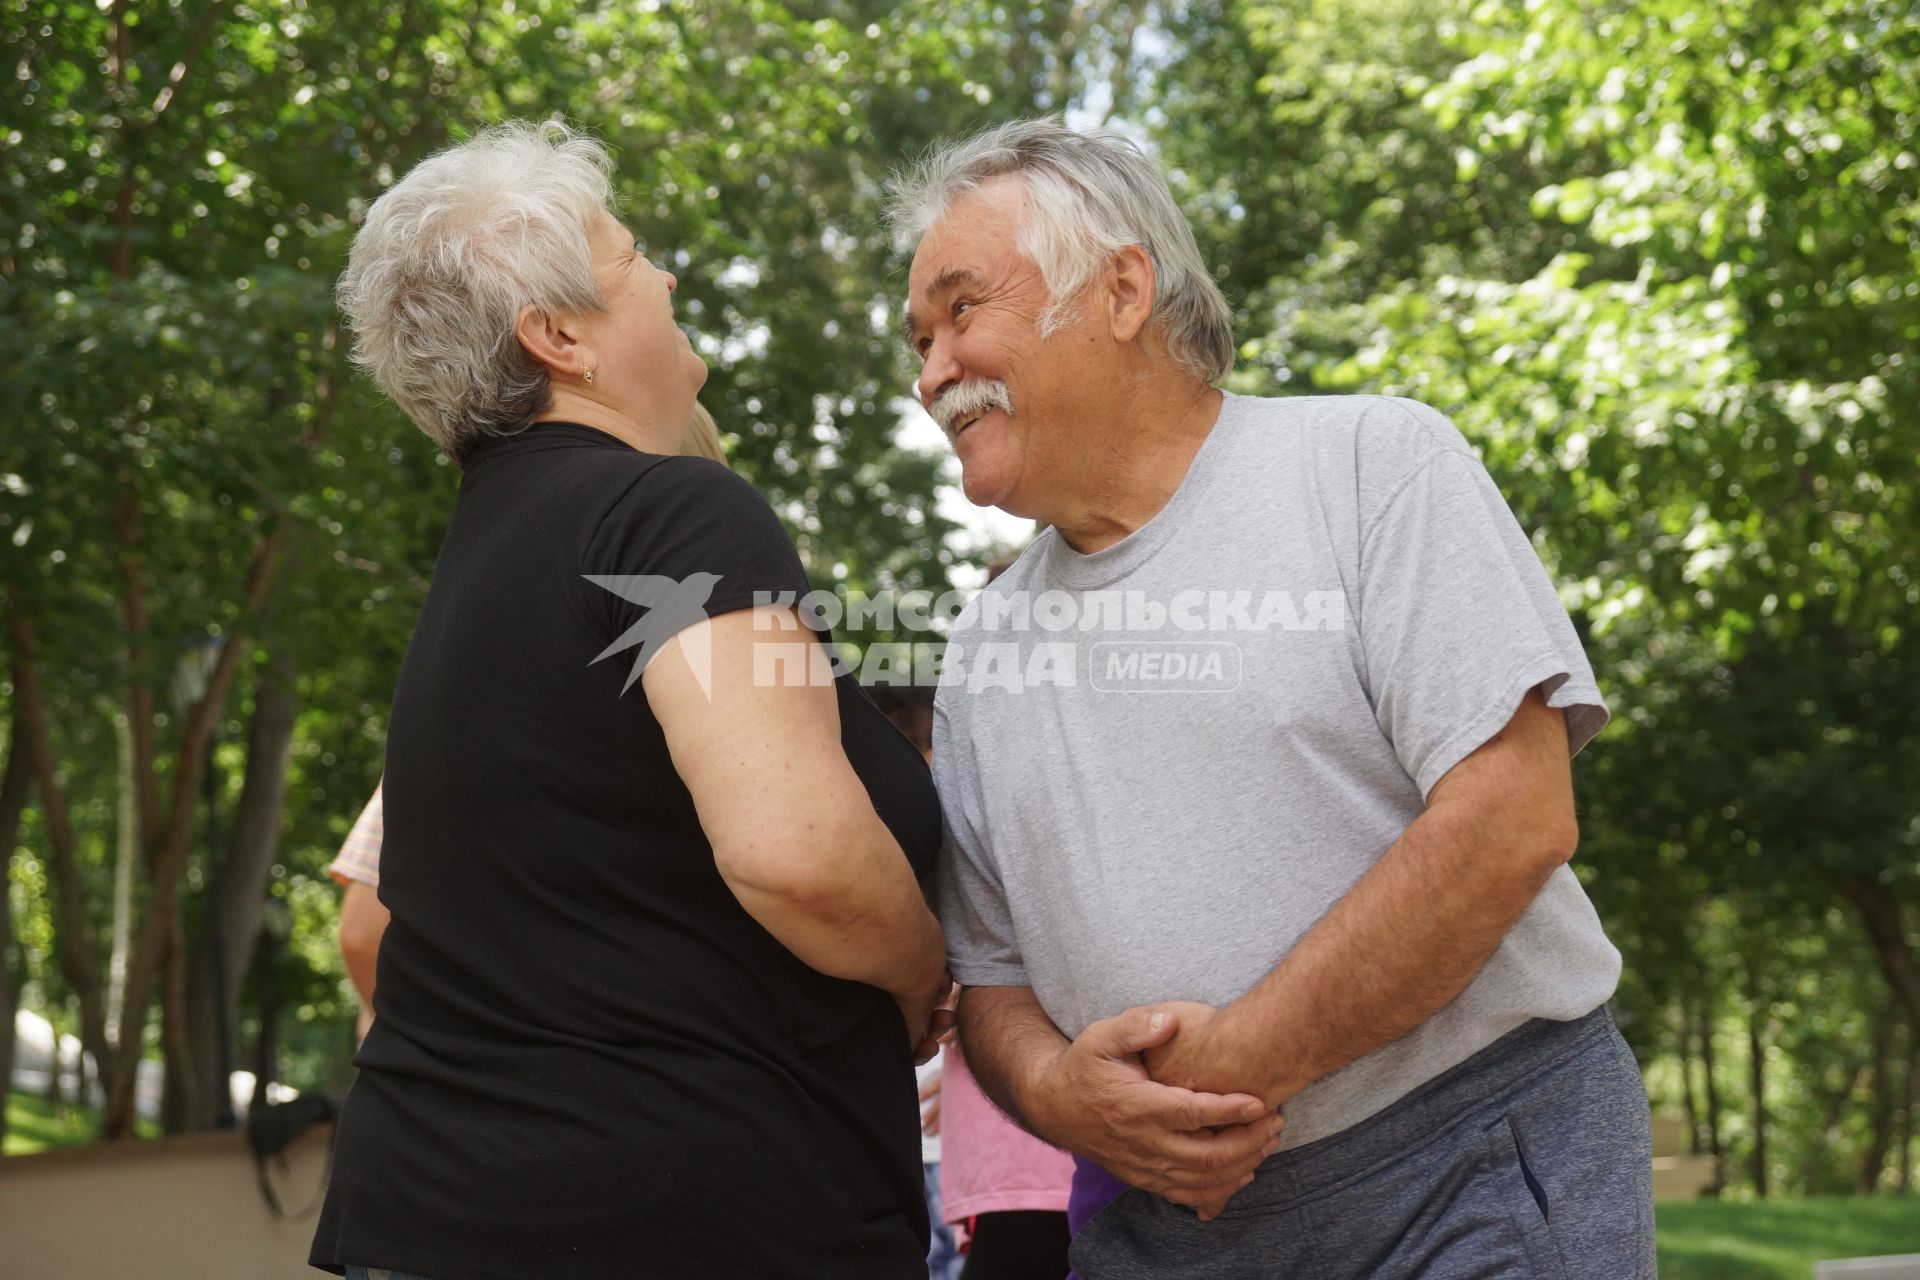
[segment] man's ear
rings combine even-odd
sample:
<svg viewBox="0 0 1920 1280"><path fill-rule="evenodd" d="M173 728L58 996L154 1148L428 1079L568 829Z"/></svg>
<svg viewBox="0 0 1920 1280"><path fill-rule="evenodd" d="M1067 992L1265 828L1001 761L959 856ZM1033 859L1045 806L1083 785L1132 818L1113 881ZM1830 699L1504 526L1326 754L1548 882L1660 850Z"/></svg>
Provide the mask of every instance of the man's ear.
<svg viewBox="0 0 1920 1280"><path fill-rule="evenodd" d="M1117 341L1128 342L1138 336L1152 314L1156 285L1155 269L1151 257L1141 245L1129 245L1117 251L1110 260L1107 276L1107 295L1109 319L1112 334Z"/></svg>
<svg viewBox="0 0 1920 1280"><path fill-rule="evenodd" d="M530 304L520 308L514 327L515 337L529 356L552 374L564 374L577 378L593 366L592 353L585 346L571 315Z"/></svg>

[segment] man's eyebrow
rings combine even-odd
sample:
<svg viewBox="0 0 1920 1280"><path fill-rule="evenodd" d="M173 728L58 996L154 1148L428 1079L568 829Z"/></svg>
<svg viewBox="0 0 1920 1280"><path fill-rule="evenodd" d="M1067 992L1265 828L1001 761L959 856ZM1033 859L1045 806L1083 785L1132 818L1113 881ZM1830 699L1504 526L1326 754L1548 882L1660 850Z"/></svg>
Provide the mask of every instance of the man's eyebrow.
<svg viewBox="0 0 1920 1280"><path fill-rule="evenodd" d="M946 290L961 285L977 285L982 281L982 277L970 267L956 266L945 267L923 291L923 297L930 302Z"/></svg>
<svg viewBox="0 0 1920 1280"><path fill-rule="evenodd" d="M930 303L948 289L963 286L979 287L985 278L970 267L954 265L944 268L922 291L923 298ZM914 336L917 328L911 300L902 321L900 332L902 341L911 348L914 344Z"/></svg>

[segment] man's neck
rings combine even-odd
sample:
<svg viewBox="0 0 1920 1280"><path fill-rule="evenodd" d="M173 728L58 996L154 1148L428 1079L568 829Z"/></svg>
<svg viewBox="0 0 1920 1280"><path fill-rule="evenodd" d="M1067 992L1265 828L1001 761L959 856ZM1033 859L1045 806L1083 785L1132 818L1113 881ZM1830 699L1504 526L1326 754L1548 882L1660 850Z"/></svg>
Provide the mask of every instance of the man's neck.
<svg viewBox="0 0 1920 1280"><path fill-rule="evenodd" d="M1217 419L1224 396L1210 386L1183 380L1160 396L1144 395L1115 410L1115 417L1081 459L1071 486L1049 519L1072 549L1088 555L1114 545L1150 521L1173 497Z"/></svg>

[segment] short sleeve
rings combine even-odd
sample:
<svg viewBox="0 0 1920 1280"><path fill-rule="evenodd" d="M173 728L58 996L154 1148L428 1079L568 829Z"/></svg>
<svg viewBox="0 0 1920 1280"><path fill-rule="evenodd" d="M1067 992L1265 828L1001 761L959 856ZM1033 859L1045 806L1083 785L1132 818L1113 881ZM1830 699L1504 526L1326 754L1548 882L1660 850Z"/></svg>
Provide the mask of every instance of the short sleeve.
<svg viewBox="0 0 1920 1280"><path fill-rule="evenodd" d="M1017 942L1005 891L984 834L979 779L972 755L970 734L956 730L948 692L944 687L936 701L932 765L946 827L936 880L936 908L948 947L949 967L955 980L966 986L1031 986Z"/></svg>
<svg viewBox="0 0 1920 1280"><path fill-rule="evenodd" d="M694 456L662 459L639 476L604 517L589 542L581 567L582 598L589 620L610 644L620 639L658 646L689 625L709 618L777 600L797 605L810 589L794 544L765 500L748 482L722 465ZM644 636L629 635L644 618Z"/></svg>
<svg viewBox="0 0 1920 1280"><path fill-rule="evenodd" d="M383 785L378 786L358 817L329 868L330 875L343 886L355 882L378 888L380 859L384 833Z"/></svg>
<svg viewBox="0 0 1920 1280"><path fill-rule="evenodd" d="M1608 714L1574 628L1543 565L1483 466L1463 447L1439 447L1410 472L1363 531L1358 594L1360 635L1375 714L1405 770L1425 796L1450 769L1505 727L1529 690L1540 688L1549 706L1564 710L1571 753L1577 753L1605 725Z"/></svg>

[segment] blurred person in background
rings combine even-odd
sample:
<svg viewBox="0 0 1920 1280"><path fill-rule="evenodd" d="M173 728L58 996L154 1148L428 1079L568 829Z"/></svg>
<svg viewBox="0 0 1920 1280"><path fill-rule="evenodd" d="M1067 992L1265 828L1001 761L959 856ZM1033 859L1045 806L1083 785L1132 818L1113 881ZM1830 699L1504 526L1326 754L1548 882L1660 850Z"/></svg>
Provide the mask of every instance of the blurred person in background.
<svg viewBox="0 0 1920 1280"><path fill-rule="evenodd" d="M943 1052L919 1064L916 1072L921 1106L920 1128L924 1192L932 1233L926 1268L929 1280L957 1280L963 1261L956 1234L942 1213L943 1158L944 1144L940 1122L940 1108L944 1047ZM865 686L874 703L927 760L931 755L933 689L928 687L879 683Z"/></svg>
<svg viewBox="0 0 1920 1280"><path fill-rule="evenodd" d="M929 1276L936 1280L1059 1280L1068 1270L1068 1209L1073 1171L1073 1157L1025 1133L983 1095L949 1035L938 1057L920 1066L923 1148L929 1212L934 1224L934 1244L928 1260ZM931 759L934 690L930 687L878 685L870 689L877 705ZM989 583L1005 570L1009 562L998 562L988 568Z"/></svg>

